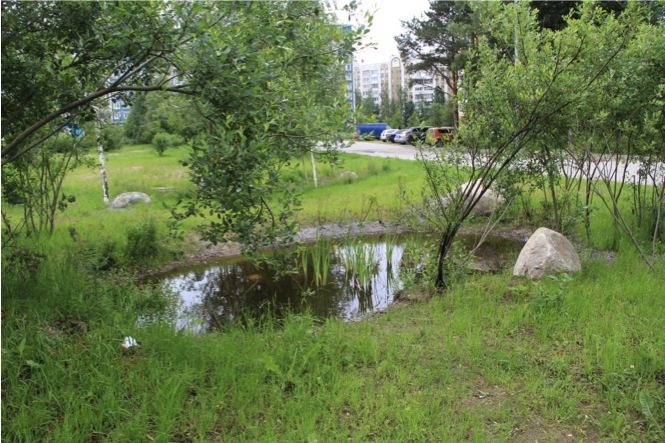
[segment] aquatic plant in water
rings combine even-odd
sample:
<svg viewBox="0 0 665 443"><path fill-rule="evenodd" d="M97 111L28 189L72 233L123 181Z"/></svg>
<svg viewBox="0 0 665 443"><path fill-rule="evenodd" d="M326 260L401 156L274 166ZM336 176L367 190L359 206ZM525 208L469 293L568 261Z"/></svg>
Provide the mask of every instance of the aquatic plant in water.
<svg viewBox="0 0 665 443"><path fill-rule="evenodd" d="M330 242L318 239L311 247L301 249L298 254L299 258L299 267L302 271L306 279L308 279L310 263L312 270L312 279L315 286L327 285L330 269L331 261L331 257L333 253L333 249Z"/></svg>
<svg viewBox="0 0 665 443"><path fill-rule="evenodd" d="M344 267L347 278L353 279L354 285L360 288L366 288L377 271L378 265L376 246L359 240L350 240L344 245L338 248L337 253L339 260Z"/></svg>

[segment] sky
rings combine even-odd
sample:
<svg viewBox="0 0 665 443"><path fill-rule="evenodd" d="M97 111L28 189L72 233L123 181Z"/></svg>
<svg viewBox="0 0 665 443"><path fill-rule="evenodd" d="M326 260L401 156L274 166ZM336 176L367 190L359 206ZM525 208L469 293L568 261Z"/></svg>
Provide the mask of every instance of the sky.
<svg viewBox="0 0 665 443"><path fill-rule="evenodd" d="M356 58L359 63L370 63L387 62L392 55L398 55L397 46L393 37L402 33L401 20L409 20L414 17L420 17L429 7L429 0L361 0L359 10L372 12L374 17L370 32L366 41L376 43L376 48L362 50L356 53Z"/></svg>

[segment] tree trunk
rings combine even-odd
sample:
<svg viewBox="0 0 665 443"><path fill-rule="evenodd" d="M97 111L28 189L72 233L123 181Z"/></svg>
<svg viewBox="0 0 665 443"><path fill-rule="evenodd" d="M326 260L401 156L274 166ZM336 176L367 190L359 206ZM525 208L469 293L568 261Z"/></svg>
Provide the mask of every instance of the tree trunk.
<svg viewBox="0 0 665 443"><path fill-rule="evenodd" d="M453 100L453 126L458 129L459 125L460 115L459 104L457 100L458 86L458 78L457 73L453 71L452 74L452 81L451 96Z"/></svg>
<svg viewBox="0 0 665 443"><path fill-rule="evenodd" d="M437 256L437 274L435 282L436 289L443 290L449 287L449 282L446 281L445 270L445 264L447 255L449 252L458 229L459 229L459 224L455 226L447 226L439 241Z"/></svg>
<svg viewBox="0 0 665 443"><path fill-rule="evenodd" d="M107 206L110 202L107 178L107 173L105 161L104 144L102 130L102 113L97 105L95 108L96 116L96 133L97 151L99 160L102 184L103 201Z"/></svg>
<svg viewBox="0 0 665 443"><path fill-rule="evenodd" d="M312 169L313 177L313 181L315 188L318 188L318 182L317 171L316 167L315 158L313 152L310 152L311 157Z"/></svg>

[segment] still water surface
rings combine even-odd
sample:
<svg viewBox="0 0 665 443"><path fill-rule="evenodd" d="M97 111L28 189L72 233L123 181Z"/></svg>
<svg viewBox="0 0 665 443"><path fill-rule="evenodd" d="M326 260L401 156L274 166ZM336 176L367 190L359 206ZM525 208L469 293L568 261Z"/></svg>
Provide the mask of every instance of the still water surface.
<svg viewBox="0 0 665 443"><path fill-rule="evenodd" d="M241 259L227 259L174 271L160 278L163 285L178 296L179 304L177 312L176 327L194 332L204 332L218 329L231 322L247 317L256 319L265 316L282 319L288 312L307 312L318 318L336 317L346 320L358 320L369 314L386 309L395 299L396 294L402 289L404 274L418 272L418 256L413 254L415 250L422 250L423 238L404 235L357 240L352 242L326 243L328 272L317 280L311 256L305 273L301 259L294 261L301 271L280 275L266 268L258 269L252 261ZM522 243L493 238L487 241L476 254L479 258L476 263L480 268L500 269L508 259L516 255ZM460 239L460 244L473 245L475 238L465 237ZM354 262L367 264L360 270L354 270Z"/></svg>

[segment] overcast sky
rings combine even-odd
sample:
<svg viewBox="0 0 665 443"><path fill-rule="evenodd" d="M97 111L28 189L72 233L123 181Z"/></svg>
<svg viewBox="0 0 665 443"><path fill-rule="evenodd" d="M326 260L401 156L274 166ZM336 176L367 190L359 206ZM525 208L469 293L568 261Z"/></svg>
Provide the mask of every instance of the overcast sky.
<svg viewBox="0 0 665 443"><path fill-rule="evenodd" d="M387 62L392 55L398 55L397 46L393 37L403 32L400 20L409 20L414 17L420 17L429 7L429 0L360 0L360 11L369 11L373 13L373 23L367 41L376 43L376 48L359 51L355 56L359 63L368 63Z"/></svg>

